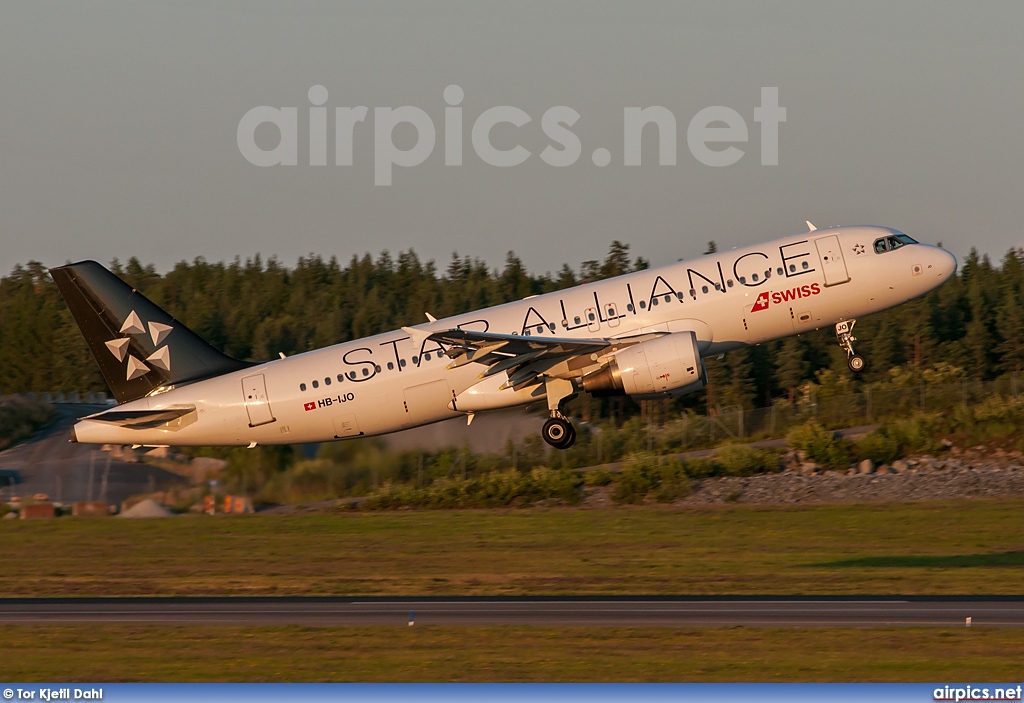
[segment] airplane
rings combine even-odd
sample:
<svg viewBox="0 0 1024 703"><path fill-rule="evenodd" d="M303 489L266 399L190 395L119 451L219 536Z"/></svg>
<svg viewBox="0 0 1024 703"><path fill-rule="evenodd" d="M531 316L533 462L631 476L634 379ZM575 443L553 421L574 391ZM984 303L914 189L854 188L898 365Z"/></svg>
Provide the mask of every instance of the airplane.
<svg viewBox="0 0 1024 703"><path fill-rule="evenodd" d="M943 248L923 244L895 229L873 226L848 226L817 229L808 221L808 232L520 300L439 320L426 313L426 323L262 363L234 359L218 351L161 308L93 260L70 264L49 270L118 404L110 409L77 420L70 442L156 446L224 445L249 446L319 442L379 435L464 415L470 423L477 412L546 401L548 413L540 434L549 445L562 450L573 445L577 431L564 413L564 404L582 391L598 396L625 395L637 399L673 397L699 390L708 383L704 358L832 325L853 373L865 369L865 359L854 350L856 320L931 292L955 274L957 259Z"/></svg>

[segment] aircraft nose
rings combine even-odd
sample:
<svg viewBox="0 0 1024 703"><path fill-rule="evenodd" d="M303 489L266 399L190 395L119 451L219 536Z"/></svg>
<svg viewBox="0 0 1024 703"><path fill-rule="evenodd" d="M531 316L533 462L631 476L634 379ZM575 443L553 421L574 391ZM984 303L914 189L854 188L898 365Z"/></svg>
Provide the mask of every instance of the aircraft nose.
<svg viewBox="0 0 1024 703"><path fill-rule="evenodd" d="M937 247L937 254L938 261L936 267L941 278L946 280L956 274L958 263L956 258L950 251Z"/></svg>

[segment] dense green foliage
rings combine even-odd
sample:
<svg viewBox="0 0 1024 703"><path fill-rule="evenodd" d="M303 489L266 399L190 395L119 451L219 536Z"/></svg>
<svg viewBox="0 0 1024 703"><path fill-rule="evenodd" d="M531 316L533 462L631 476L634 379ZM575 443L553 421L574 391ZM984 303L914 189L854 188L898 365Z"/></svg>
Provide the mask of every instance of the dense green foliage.
<svg viewBox="0 0 1024 703"><path fill-rule="evenodd" d="M29 436L36 430L51 420L55 414L52 407L44 403L27 398L9 397L0 400L0 449L3 449Z"/></svg>

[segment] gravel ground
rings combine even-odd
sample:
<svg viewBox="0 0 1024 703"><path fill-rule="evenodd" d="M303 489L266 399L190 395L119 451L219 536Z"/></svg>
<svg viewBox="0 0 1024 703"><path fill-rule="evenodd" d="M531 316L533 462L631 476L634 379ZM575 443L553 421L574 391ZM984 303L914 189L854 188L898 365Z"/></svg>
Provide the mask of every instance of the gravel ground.
<svg viewBox="0 0 1024 703"><path fill-rule="evenodd" d="M965 452L953 450L940 456L916 456L878 467L866 463L846 471L824 471L792 454L785 472L747 477L721 477L693 481L694 491L681 504L719 504L728 502L789 504L798 503L814 504L848 502L899 501L1005 496L1024 496L1024 459L1019 452L1007 453L999 451L992 454L979 447Z"/></svg>

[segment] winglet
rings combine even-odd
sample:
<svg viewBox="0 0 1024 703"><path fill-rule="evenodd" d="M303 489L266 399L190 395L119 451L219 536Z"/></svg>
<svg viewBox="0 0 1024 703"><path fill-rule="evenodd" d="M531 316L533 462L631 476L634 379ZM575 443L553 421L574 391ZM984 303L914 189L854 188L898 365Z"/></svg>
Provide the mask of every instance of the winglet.
<svg viewBox="0 0 1024 703"><path fill-rule="evenodd" d="M428 320L428 321L432 323L437 321L435 317L428 312L425 312L425 315Z"/></svg>
<svg viewBox="0 0 1024 703"><path fill-rule="evenodd" d="M818 229L809 221L805 221L809 231L810 232L816 231Z"/></svg>

